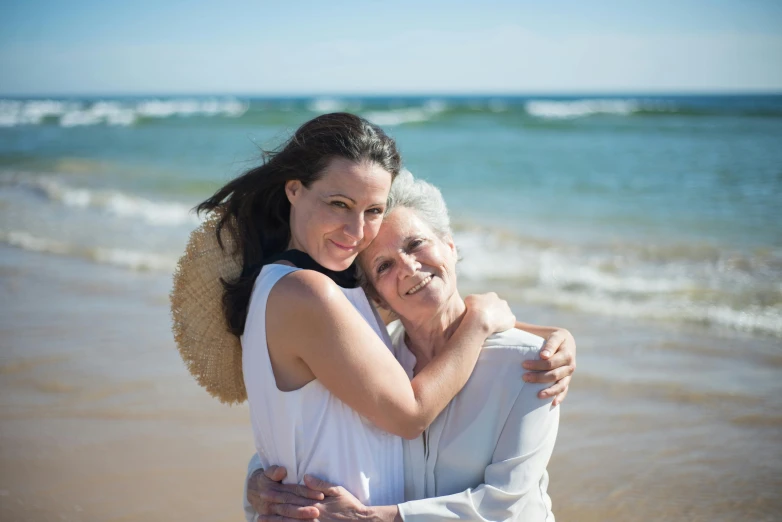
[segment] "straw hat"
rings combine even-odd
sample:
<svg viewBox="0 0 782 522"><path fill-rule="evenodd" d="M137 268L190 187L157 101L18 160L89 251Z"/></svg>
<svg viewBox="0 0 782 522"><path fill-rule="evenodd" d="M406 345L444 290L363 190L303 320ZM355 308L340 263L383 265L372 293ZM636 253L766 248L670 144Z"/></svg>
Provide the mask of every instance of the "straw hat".
<svg viewBox="0 0 782 522"><path fill-rule="evenodd" d="M234 281L242 272L242 257L232 236L225 228L220 233L225 250L221 248L216 239L216 227L221 215L213 212L191 235L184 254L179 260L173 279L173 287L170 296L174 338L179 351L190 372L209 393L225 404L242 403L247 397L242 371L242 352L239 338L229 331L222 307L223 287L220 280Z"/></svg>

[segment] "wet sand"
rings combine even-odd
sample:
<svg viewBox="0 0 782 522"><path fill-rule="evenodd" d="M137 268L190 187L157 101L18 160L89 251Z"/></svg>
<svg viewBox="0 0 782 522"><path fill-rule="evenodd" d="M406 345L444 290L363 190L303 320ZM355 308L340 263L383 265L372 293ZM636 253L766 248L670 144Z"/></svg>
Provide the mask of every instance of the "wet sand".
<svg viewBox="0 0 782 522"><path fill-rule="evenodd" d="M61 257L54 258L0 246L0 520L43 521L242 520L241 494L246 462L253 450L246 407L224 407L201 390L188 374L172 343L168 310L169 277L148 273L136 273ZM579 369L563 411L558 442L549 468L554 512L559 521L636 520L778 520L782 515L782 349L779 340L691 326L683 327L519 306L516 313L522 320L568 326L579 342ZM524 296L508 296L520 304Z"/></svg>

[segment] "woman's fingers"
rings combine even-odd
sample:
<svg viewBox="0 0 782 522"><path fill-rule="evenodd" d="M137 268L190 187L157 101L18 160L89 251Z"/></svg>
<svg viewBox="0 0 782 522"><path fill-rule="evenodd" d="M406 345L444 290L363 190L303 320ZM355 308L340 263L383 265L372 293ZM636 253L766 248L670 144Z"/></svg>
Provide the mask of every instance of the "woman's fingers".
<svg viewBox="0 0 782 522"><path fill-rule="evenodd" d="M546 371L561 367L568 366L572 367L573 371L575 368L575 363L574 359L570 354L559 352L548 359L536 360L528 360L523 362L522 367L531 371Z"/></svg>
<svg viewBox="0 0 782 522"><path fill-rule="evenodd" d="M534 373L526 373L522 376L525 382L536 383L543 383L554 382L555 384L542 391L537 396L542 399L554 398L552 405L556 406L562 403L567 393L570 381L576 368L575 356L576 350L575 341L571 333L563 329L558 329L549 336L540 352L541 360L523 361L523 367L527 370Z"/></svg>
<svg viewBox="0 0 782 522"><path fill-rule="evenodd" d="M260 522L297 522L298 519L276 515L259 515L257 519Z"/></svg>
<svg viewBox="0 0 782 522"><path fill-rule="evenodd" d="M273 465L264 470L264 475L269 479L275 482L280 482L286 478L287 474L286 468L279 466Z"/></svg>
<svg viewBox="0 0 782 522"><path fill-rule="evenodd" d="M304 485L291 485L294 494L307 499L316 500L320 501L324 499L324 493L313 489L311 489Z"/></svg>
<svg viewBox="0 0 782 522"><path fill-rule="evenodd" d="M553 406L557 406L563 402L569 390L569 387L565 387L564 391L563 391L556 396L552 404Z"/></svg>
<svg viewBox="0 0 782 522"><path fill-rule="evenodd" d="M341 487L316 477L309 475L305 475L304 480L307 487L320 492L328 496L339 496L341 493Z"/></svg>
<svg viewBox="0 0 782 522"><path fill-rule="evenodd" d="M483 294L476 294L470 295L465 298L465 303L469 309L479 313L482 318L481 322L486 325L489 330L493 332L505 331L514 327L516 323L516 319L507 301L501 299L495 292L490 292Z"/></svg>
<svg viewBox="0 0 782 522"><path fill-rule="evenodd" d="M561 330L557 330L548 337L543 346L540 353L541 358L547 359L559 351L566 339L566 334Z"/></svg>
<svg viewBox="0 0 782 522"><path fill-rule="evenodd" d="M540 383L557 382L573 374L574 370L571 366L561 366L561 367L545 372L532 372L523 374L522 378L525 382L534 383Z"/></svg>
<svg viewBox="0 0 782 522"><path fill-rule="evenodd" d="M552 386L546 389L539 392L538 397L542 399L551 398L559 395L562 393L567 391L571 377L568 376L559 381ZM559 404L564 398L563 398L556 404Z"/></svg>
<svg viewBox="0 0 782 522"><path fill-rule="evenodd" d="M294 490L292 486L283 486L289 489L269 488L263 490L258 493L259 498L263 501L270 504L289 504L299 506L311 506L314 501L322 500L324 497L323 493L317 492L312 492L313 496L316 496L320 498L313 498L301 496Z"/></svg>
<svg viewBox="0 0 782 522"><path fill-rule="evenodd" d="M261 520L265 520L264 516L271 520L311 520L319 517L319 511L312 503L325 499L324 494L301 485L292 484L288 485L278 482L287 476L286 469L278 466L270 466L261 473L260 470L254 472L248 483L247 498L254 510L262 516Z"/></svg>
<svg viewBox="0 0 782 522"><path fill-rule="evenodd" d="M320 514L319 510L316 507L310 506L305 507L288 504L273 504L271 508L272 513L278 516L284 517L297 520L309 520L316 519Z"/></svg>

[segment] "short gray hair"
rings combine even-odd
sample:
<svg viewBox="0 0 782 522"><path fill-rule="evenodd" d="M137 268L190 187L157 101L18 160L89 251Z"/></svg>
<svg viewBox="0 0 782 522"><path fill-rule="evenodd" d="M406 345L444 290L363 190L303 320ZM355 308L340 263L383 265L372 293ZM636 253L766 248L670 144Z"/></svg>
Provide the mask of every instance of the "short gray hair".
<svg viewBox="0 0 782 522"><path fill-rule="evenodd" d="M444 199L439 189L433 185L421 179L415 179L407 169L403 169L393 182L389 194L386 210L386 217L396 208L403 207L415 211L419 218L429 225L441 240L452 235L448 210Z"/></svg>
<svg viewBox="0 0 782 522"><path fill-rule="evenodd" d="M388 216L395 208L407 208L413 210L424 222L428 224L441 240L452 235L450 219L445 201L439 189L433 185L421 179L417 179L406 169L402 169L392 183L387 202L385 216ZM357 262L356 267L356 273L358 281L370 298L380 301L380 297L369 279Z"/></svg>

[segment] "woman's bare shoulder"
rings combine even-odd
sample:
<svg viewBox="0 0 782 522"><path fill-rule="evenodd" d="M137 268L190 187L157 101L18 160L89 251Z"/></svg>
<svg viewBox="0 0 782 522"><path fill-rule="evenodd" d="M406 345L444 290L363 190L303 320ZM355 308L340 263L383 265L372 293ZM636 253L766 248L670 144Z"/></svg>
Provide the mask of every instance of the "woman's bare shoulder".
<svg viewBox="0 0 782 522"><path fill-rule="evenodd" d="M268 297L267 314L267 321L299 322L304 321L312 327L330 315L330 311L352 306L337 284L325 275L312 270L296 270L286 275L275 284Z"/></svg>

